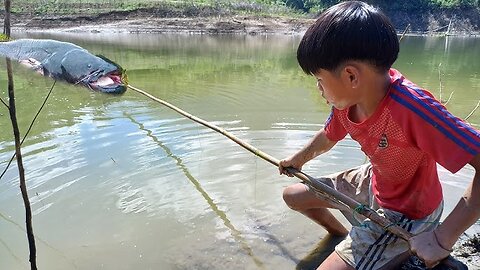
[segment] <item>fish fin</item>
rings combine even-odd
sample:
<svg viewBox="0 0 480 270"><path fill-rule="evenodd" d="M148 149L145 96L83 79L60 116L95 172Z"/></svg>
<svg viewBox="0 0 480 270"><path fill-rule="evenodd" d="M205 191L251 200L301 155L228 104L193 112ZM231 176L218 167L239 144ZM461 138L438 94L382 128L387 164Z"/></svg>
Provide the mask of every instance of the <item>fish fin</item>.
<svg viewBox="0 0 480 270"><path fill-rule="evenodd" d="M7 42L11 40L12 39L8 36L4 34L0 34L0 42Z"/></svg>

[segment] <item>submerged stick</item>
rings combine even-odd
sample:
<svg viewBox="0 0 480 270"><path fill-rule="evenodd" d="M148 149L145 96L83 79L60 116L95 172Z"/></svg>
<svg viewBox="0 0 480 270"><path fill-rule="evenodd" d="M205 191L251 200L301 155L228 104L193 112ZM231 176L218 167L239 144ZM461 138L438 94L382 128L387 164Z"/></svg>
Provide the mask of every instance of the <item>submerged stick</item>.
<svg viewBox="0 0 480 270"><path fill-rule="evenodd" d="M342 193L341 193L322 182L318 179L314 178L303 172L293 168L288 168L289 171L307 185L312 188L316 195L333 203L339 210L356 212L371 220L385 229L407 242L414 235L401 227L393 223L381 216L375 211L367 206L363 205ZM226 130L193 115L134 86L128 85L129 88L161 104L194 121L220 133L252 153L268 162L278 167L279 165L279 160L268 154L261 151L255 147L245 142ZM452 269L464 269L460 262L456 261L453 257L449 256L441 262Z"/></svg>

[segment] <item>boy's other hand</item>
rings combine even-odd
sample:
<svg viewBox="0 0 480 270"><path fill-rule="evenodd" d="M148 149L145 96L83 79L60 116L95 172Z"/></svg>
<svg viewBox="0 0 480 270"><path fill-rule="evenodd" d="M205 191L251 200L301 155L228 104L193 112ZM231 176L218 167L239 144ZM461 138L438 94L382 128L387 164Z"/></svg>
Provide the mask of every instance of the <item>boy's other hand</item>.
<svg viewBox="0 0 480 270"><path fill-rule="evenodd" d="M428 268L432 268L436 266L441 260L449 256L452 250L447 250L446 248L441 246L443 244L438 242L437 238L434 231L430 231L428 232L424 232L409 239L409 243L411 251L423 261Z"/></svg>
<svg viewBox="0 0 480 270"><path fill-rule="evenodd" d="M294 168L301 171L303 164L299 163L301 162L296 161L294 157L288 157L290 158L280 160L279 163L279 171L280 175L286 175L290 177L291 177L295 176L286 169L290 168Z"/></svg>

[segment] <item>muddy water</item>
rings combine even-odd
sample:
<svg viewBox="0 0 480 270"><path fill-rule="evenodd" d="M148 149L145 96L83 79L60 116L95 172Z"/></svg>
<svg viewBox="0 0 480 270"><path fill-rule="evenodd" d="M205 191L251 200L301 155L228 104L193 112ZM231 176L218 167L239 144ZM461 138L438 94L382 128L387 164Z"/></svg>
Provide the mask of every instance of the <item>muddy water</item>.
<svg viewBox="0 0 480 270"><path fill-rule="evenodd" d="M281 198L282 189L297 180L279 176L275 167L247 152L223 136L201 126L131 91L120 97L92 93L84 89L58 83L24 145L24 161L34 216L34 228L37 239L39 269L308 269L319 263L338 240L326 236L324 230L285 206ZM314 80L301 72L294 59L299 36L261 36L137 35L133 34L115 35L86 34L64 35L16 34L38 38L51 38L74 42L97 54L103 54L126 68L131 83L193 114L230 131L245 141L278 158L283 158L298 150L322 125L329 113L329 108L317 93ZM395 66L411 79L446 100L454 93L447 107L460 117L468 116L480 98L480 39L406 37L402 43L401 55ZM16 165L12 165L0 182L0 269L28 269L28 250L24 227L24 211L19 191ZM19 121L24 132L52 85L52 81L31 73L16 65L15 76ZM346 138L327 154L306 165L304 171L317 176L365 163L365 157L353 141ZM453 176L440 168L446 199L446 212L450 211L474 172L468 167ZM0 106L0 170L4 169L14 150L7 110ZM480 110L468 119L477 129L480 123ZM0 72L0 85L5 85L5 73ZM0 90L2 99L6 97L5 90Z"/></svg>

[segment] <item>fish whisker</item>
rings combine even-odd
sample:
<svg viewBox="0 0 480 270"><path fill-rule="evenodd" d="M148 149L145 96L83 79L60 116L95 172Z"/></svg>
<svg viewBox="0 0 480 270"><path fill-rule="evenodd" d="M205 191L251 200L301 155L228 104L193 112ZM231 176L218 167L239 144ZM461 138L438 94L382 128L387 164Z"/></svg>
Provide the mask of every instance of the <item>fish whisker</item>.
<svg viewBox="0 0 480 270"><path fill-rule="evenodd" d="M87 75L81 79L76 82L75 81L75 85L76 85L85 81L86 80L90 79L92 77L97 75L102 72L103 72L102 70L99 70L95 71Z"/></svg>

